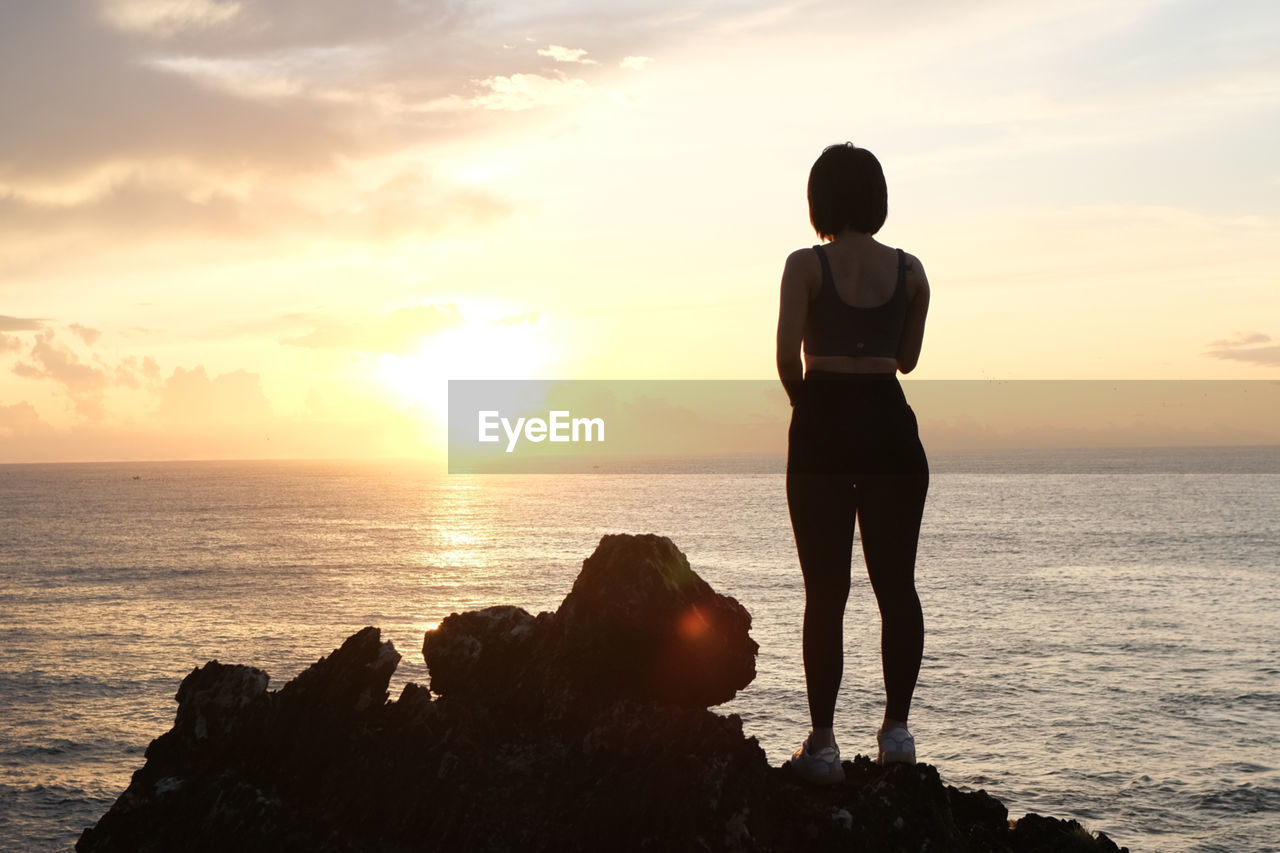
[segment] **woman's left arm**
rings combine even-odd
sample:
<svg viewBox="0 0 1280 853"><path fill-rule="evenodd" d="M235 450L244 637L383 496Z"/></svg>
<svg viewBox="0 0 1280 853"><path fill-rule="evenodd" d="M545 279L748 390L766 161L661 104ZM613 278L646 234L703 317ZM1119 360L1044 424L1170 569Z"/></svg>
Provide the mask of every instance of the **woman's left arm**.
<svg viewBox="0 0 1280 853"><path fill-rule="evenodd" d="M921 351L930 297L930 287L922 265L918 258L908 255L907 281L908 295L908 305L905 323L897 355L899 370L904 374L910 373L917 365Z"/></svg>

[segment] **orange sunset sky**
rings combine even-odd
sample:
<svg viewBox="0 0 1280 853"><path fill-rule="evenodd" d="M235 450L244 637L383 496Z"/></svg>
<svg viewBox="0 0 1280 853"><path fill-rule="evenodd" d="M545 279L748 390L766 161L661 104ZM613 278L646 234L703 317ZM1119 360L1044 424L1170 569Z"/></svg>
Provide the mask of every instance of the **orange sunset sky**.
<svg viewBox="0 0 1280 853"><path fill-rule="evenodd" d="M0 11L0 462L196 458L430 457L440 453L446 378L766 379L773 376L778 277L788 251L817 241L808 225L804 180L822 146L849 139L879 155L890 185L890 216L880 238L920 256L934 286L928 333L916 379L1280 379L1280 17L1273 2L1110 0L1103 2L767 2L361 0L4 0Z"/></svg>

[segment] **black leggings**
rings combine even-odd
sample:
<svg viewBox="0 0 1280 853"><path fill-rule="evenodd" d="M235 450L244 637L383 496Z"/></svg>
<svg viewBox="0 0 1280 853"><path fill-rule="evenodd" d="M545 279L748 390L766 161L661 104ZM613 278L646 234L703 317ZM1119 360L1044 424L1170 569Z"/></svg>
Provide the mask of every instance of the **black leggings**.
<svg viewBox="0 0 1280 853"><path fill-rule="evenodd" d="M864 558L882 618L881 651L886 693L886 717L906 722L923 652L923 615L914 584L916 549L928 482L928 466L913 414L894 374L845 374L810 371L797 393L790 429L786 485L788 502L806 593L803 633L803 654L812 726L831 728L843 664L843 615L849 591L855 519L860 528Z"/></svg>

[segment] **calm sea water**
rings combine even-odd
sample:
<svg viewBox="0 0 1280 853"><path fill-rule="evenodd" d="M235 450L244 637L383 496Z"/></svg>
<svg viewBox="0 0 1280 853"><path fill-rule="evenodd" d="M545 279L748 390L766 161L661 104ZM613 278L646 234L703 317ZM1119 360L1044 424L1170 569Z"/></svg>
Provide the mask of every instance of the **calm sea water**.
<svg viewBox="0 0 1280 853"><path fill-rule="evenodd" d="M777 765L807 732L799 637L802 595L778 462L732 474L448 477L407 466L310 463L160 463L0 466L0 849L65 850L123 791L148 742L172 725L175 688L190 669L212 658L266 668L277 687L364 625L379 625L405 657L392 686L428 679L420 651L422 633L451 612L510 602L534 611L556 608L603 533L654 532L672 537L703 578L750 609L760 650L757 680L722 711L738 713ZM1280 448L936 454L917 569L926 618L926 656L911 718L921 754L953 785L986 789L1006 802L1015 817L1031 811L1078 819L1138 851L1266 851L1280 848ZM881 708L877 614L869 586L855 585L846 622L846 667L836 729L845 755L871 752Z"/></svg>

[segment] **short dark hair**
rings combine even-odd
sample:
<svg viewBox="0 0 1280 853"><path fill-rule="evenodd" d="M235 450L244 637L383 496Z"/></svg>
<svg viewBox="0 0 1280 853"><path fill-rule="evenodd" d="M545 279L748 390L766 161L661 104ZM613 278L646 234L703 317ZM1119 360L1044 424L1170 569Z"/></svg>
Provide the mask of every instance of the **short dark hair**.
<svg viewBox="0 0 1280 853"><path fill-rule="evenodd" d="M848 227L865 234L876 234L887 218L887 185L881 165L870 151L846 142L827 147L811 167L808 183L808 199L811 223L819 236L830 239Z"/></svg>

